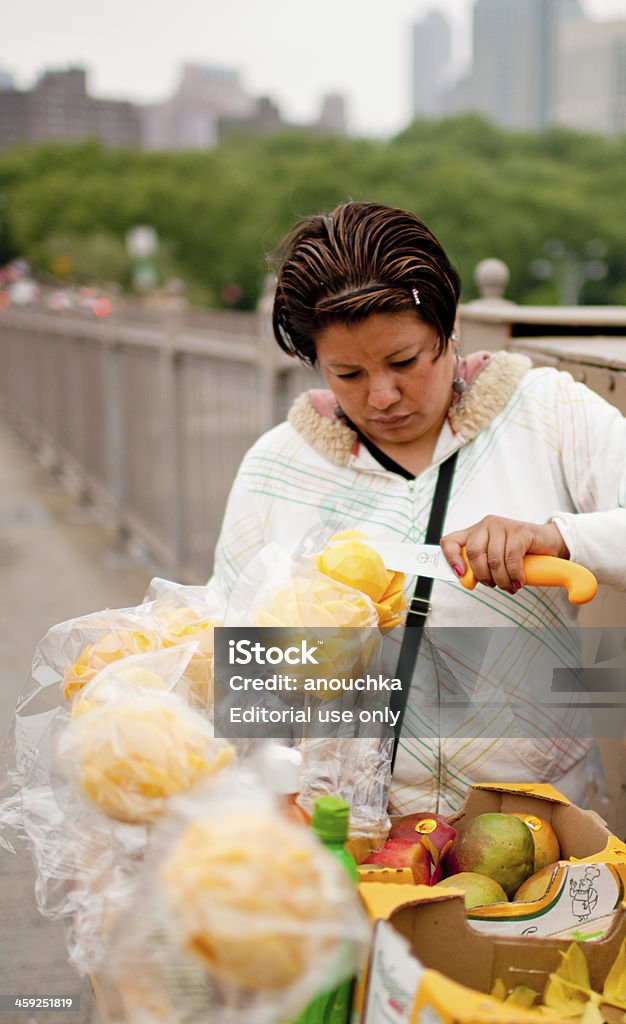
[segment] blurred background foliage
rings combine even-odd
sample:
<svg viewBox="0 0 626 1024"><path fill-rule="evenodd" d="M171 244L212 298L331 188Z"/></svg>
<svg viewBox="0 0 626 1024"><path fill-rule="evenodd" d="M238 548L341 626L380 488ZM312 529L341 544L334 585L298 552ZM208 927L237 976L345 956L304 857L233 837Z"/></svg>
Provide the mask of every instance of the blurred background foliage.
<svg viewBox="0 0 626 1024"><path fill-rule="evenodd" d="M626 138L610 139L555 129L536 136L504 131L473 115L451 120L415 122L395 138L384 141L322 137L297 132L254 138L232 133L215 150L172 153L103 149L96 143L15 148L0 154L0 195L3 199L3 243L42 271L62 280L131 286L132 273L124 236L133 225L150 224L156 229L160 242L157 266L159 278L182 277L192 302L215 306L229 304L248 309L256 304L268 268L267 257L296 219L349 199L379 201L412 209L438 234L463 277L463 300L474 298L473 267L486 256L503 259L512 271L507 297L523 303L558 303L559 295L554 279L538 280L532 264L546 255L546 244L557 239L565 250L581 258L591 239L604 243L605 277L585 283L581 301L588 303L626 304L626 222L623 211L626 158Z"/></svg>

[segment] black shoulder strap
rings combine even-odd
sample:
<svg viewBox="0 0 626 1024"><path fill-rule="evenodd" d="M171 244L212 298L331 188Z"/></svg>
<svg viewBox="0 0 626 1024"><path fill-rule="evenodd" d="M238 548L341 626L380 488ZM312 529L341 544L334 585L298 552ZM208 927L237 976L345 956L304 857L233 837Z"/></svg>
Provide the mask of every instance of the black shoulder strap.
<svg viewBox="0 0 626 1024"><path fill-rule="evenodd" d="M400 712L395 728L395 739L392 760L392 772L394 766L412 677L423 634L423 627L430 610L430 598L434 579L422 576L418 577L406 620L406 626L396 669L396 677L402 681L402 689L392 693L390 708L393 712ZM458 455L458 450L440 465L435 491L424 543L439 544Z"/></svg>

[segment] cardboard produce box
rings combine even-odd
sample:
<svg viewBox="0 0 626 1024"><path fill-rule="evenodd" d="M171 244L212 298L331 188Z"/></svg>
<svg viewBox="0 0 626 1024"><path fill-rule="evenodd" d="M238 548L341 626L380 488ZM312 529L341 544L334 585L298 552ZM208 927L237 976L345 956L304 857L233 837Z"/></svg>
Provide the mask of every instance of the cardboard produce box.
<svg viewBox="0 0 626 1024"><path fill-rule="evenodd" d="M529 1021L557 1022L563 1019L556 1013L545 1011L542 1017L521 1008L509 1006L488 996L498 978L508 990L523 984L542 994L549 976L561 964L560 952L567 952L570 940L539 938L531 942L524 936L512 938L477 933L466 918L462 894L429 889L418 901L400 906L390 912L387 920L381 919L376 923L368 967L368 976L361 1024L424 1024L436 1021L442 1024L480 1024L491 1021L501 1024ZM588 966L592 988L600 993L607 974L626 935L626 906L620 905L609 930L602 939L580 944ZM608 1009L606 1019L623 1020L622 1012Z"/></svg>
<svg viewBox="0 0 626 1024"><path fill-rule="evenodd" d="M626 845L611 833L603 819L593 811L580 809L549 784L492 784L475 784L469 791L464 806L449 821L457 827L483 813L518 813L535 816L548 822L556 832L561 848L561 860L545 896L531 903L510 902L474 908L468 914L476 926L495 932L515 934L575 935L581 924L587 931L589 922L603 919L606 927L626 888ZM364 864L359 867L359 882L364 883L413 883L409 869L378 868L373 870ZM373 909L373 917L381 916Z"/></svg>
<svg viewBox="0 0 626 1024"><path fill-rule="evenodd" d="M469 790L465 803L458 813L450 818L450 823L456 827L480 814L490 812L531 814L544 819L552 825L559 839L562 859L587 862L615 863L626 862L626 844L610 832L606 823L595 811L582 809L573 804L549 784L486 783L473 785Z"/></svg>
<svg viewBox="0 0 626 1024"><path fill-rule="evenodd" d="M614 835L596 812L579 808L548 784L482 784L471 787L464 805L452 823L458 826L480 814L491 812L530 814L548 821L556 833L561 847L561 859L544 896L532 902L511 902L473 908L467 915L475 928L495 934L559 936L565 938L599 938L610 925L616 908L622 902L626 885L626 846Z"/></svg>
<svg viewBox="0 0 626 1024"><path fill-rule="evenodd" d="M610 832L605 822L595 812L578 808L549 784L490 783L473 785L463 806L449 821L456 826L486 812L533 814L549 822L559 838L562 859L545 895L533 902L497 904L474 909L467 915L475 932L516 936L530 945L542 935L563 939L566 948L568 939L599 939L613 928L616 907L620 905L626 890L626 845ZM414 958L403 998L397 998L402 987L381 944L385 931L381 923L395 918L403 906L412 906L418 901L446 900L453 891L413 885L411 873L403 869L380 868L373 872L363 865L359 869L360 895L372 919L376 923L375 940L378 944L375 952L400 987L396 993L397 1006L404 1004L413 985L416 962ZM365 1020L365 995L370 975L369 969L364 971L357 988L355 1020ZM468 927L462 899L456 896L464 928ZM481 1005L487 1016L476 1020L494 1020L492 1008L484 1010L484 998ZM380 1015L380 1023L409 1018ZM526 1018L508 1015L507 1020L522 1020ZM430 987L432 979L425 978L423 986ZM378 1018L372 1018L366 1024L378 1024Z"/></svg>

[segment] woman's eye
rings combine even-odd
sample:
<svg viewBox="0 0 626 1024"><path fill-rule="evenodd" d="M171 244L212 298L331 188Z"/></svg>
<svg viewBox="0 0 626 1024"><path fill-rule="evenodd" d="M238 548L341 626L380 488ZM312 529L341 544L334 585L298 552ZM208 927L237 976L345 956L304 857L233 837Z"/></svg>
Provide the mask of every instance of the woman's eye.
<svg viewBox="0 0 626 1024"><path fill-rule="evenodd" d="M341 379L350 379L354 378L358 375L359 371L354 371L346 373L336 374L337 377Z"/></svg>
<svg viewBox="0 0 626 1024"><path fill-rule="evenodd" d="M395 368L400 368L408 366L412 364L416 361L416 356L413 356L403 360L391 362L391 366Z"/></svg>

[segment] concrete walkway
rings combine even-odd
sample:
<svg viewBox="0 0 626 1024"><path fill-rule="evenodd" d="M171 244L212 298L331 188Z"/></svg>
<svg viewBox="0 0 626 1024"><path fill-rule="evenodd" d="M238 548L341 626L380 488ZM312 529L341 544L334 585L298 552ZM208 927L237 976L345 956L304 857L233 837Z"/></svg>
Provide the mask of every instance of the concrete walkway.
<svg viewBox="0 0 626 1024"><path fill-rule="evenodd" d="M34 648L52 624L93 610L139 604L153 571L149 566L113 555L107 533L90 512L80 509L0 420L0 738L4 739L17 699L27 677ZM95 1024L97 1019L88 983L67 964L62 924L43 920L34 903L34 877L29 857L14 856L0 849L0 995L81 995L79 1012L6 1010L0 998L0 1024Z"/></svg>

